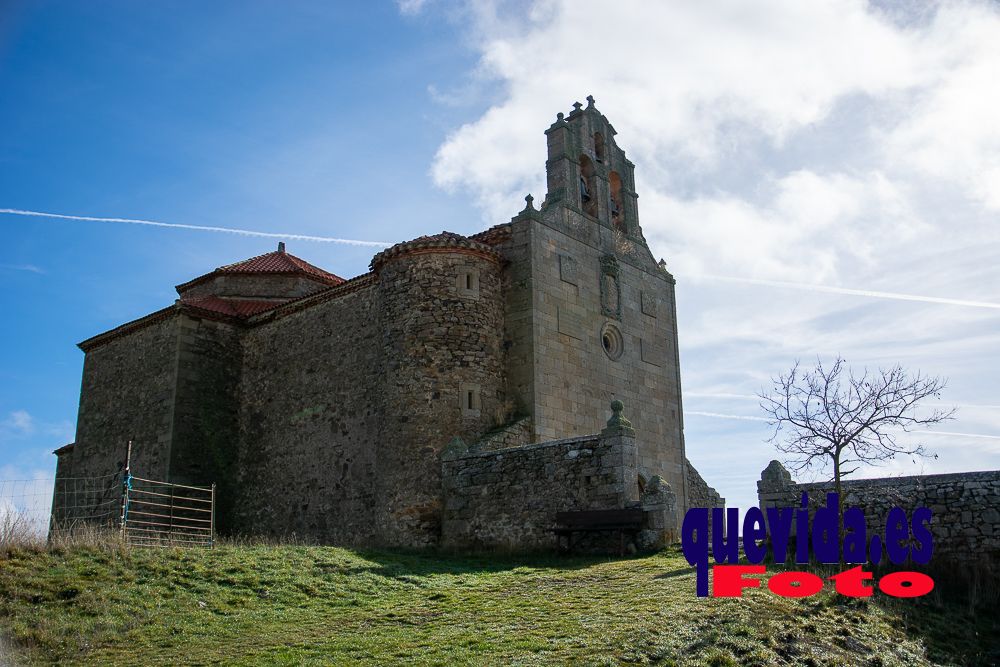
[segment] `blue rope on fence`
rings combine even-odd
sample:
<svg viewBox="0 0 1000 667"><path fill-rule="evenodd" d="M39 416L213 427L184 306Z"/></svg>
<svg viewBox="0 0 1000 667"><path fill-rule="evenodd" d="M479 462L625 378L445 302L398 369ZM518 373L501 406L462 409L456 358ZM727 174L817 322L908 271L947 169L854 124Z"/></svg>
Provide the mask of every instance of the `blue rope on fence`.
<svg viewBox="0 0 1000 667"><path fill-rule="evenodd" d="M132 489L132 475L128 473L124 481L124 502L122 512L122 521L123 525L127 521L130 502L130 497L129 493Z"/></svg>

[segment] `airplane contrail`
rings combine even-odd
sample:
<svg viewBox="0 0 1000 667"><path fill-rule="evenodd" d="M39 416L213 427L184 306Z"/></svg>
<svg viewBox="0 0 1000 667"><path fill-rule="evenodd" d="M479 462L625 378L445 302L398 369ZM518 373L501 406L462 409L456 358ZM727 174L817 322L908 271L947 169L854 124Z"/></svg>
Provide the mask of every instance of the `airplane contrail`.
<svg viewBox="0 0 1000 667"><path fill-rule="evenodd" d="M719 392L684 391L684 397L711 398L729 399L752 400L759 400L760 397L754 394L742 394Z"/></svg>
<svg viewBox="0 0 1000 667"><path fill-rule="evenodd" d="M348 245L378 247L389 247L393 243L307 235L266 232L227 227L207 226L163 222L150 220L125 218L81 216L60 214L16 209L0 209L0 214L82 221L121 223L191 230L229 233L247 236L344 244Z"/></svg>
<svg viewBox="0 0 1000 667"><path fill-rule="evenodd" d="M684 398L705 399L727 399L750 400L760 400L761 397L755 394L745 394L717 392L684 391ZM987 409L989 410L1000 409L1000 405L952 403L955 407L973 409Z"/></svg>
<svg viewBox="0 0 1000 667"><path fill-rule="evenodd" d="M684 415L693 415L717 418L738 420L757 421L768 422L772 420L766 418L760 417L740 415L734 415L710 412L684 410Z"/></svg>
<svg viewBox="0 0 1000 667"><path fill-rule="evenodd" d="M735 420L758 421L766 422L773 421L767 418L744 415L737 415L699 411L691 411L685 410L683 414ZM1000 435L978 434L943 431L917 430L911 430L906 433L913 433L957 437L962 437L1000 440Z"/></svg>
<svg viewBox="0 0 1000 667"><path fill-rule="evenodd" d="M802 283L704 274L700 274L693 277L713 280L812 291L887 299L932 303L995 309L1000 309L1000 303L987 302L938 297L846 288L806 283Z"/></svg>
<svg viewBox="0 0 1000 667"><path fill-rule="evenodd" d="M309 241L373 247L387 247L394 244L387 242L359 240L309 235L266 232L236 228L183 224L141 219L71 215L16 209L2 208L0 214L68 220L132 224L199 231L220 232L247 236ZM1000 310L1000 304L988 302L845 288L832 286L706 274L701 274L693 277L704 279L749 284L868 297L995 309Z"/></svg>
<svg viewBox="0 0 1000 667"><path fill-rule="evenodd" d="M976 434L941 431L917 430L913 431L909 431L909 433L917 433L935 435L959 437L990 439L1000 440L1000 435Z"/></svg>

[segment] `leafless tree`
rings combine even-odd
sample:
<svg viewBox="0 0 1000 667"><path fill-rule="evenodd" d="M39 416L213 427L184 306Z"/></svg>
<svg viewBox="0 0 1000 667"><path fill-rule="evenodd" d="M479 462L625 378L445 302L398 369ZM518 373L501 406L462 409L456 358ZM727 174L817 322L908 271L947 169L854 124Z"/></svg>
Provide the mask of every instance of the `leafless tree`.
<svg viewBox="0 0 1000 667"><path fill-rule="evenodd" d="M912 375L898 365L872 373L866 369L858 376L847 367L844 359L838 356L832 366L827 369L818 359L815 369L803 371L797 361L789 373L773 379L772 390L759 393L762 407L775 431L769 440L781 452L788 455L787 464L795 471L832 467L835 490L841 497L841 479L865 465L880 465L900 455L929 456L923 446L900 443L898 434L953 419L955 408L917 411L918 403L924 399L939 398L947 382L939 377L924 377L918 372Z"/></svg>

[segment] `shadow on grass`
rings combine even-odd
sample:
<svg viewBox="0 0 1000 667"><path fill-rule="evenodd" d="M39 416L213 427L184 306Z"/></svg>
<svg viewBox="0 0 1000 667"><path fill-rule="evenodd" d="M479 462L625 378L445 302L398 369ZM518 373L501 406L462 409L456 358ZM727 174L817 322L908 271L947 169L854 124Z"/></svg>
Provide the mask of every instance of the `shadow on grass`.
<svg viewBox="0 0 1000 667"><path fill-rule="evenodd" d="M357 567L355 571L365 571L392 578L449 574L454 575L474 575L507 572L522 568L534 570L581 570L598 564L619 560L630 560L630 558L611 558L607 556L561 555L546 553L515 554L511 553L488 553L460 554L443 552L376 549L359 549L354 553L370 562L378 563L376 567L368 566Z"/></svg>
<svg viewBox="0 0 1000 667"><path fill-rule="evenodd" d="M667 579L696 573L696 568L692 566L693 567L680 568L652 577L655 579Z"/></svg>
<svg viewBox="0 0 1000 667"><path fill-rule="evenodd" d="M930 566L908 563L901 565L884 564L880 566L864 565L865 570L872 573L876 581L892 571L909 570L920 571L934 578L934 590L926 596L915 598L894 598L876 590L872 596L866 599L835 595L810 608L809 614L820 613L824 607L851 609L870 603L877 605L894 617L908 636L919 639L927 649L927 658L936 663L963 665L1000 665L1000 578L995 566L988 562L973 564L941 560ZM778 565L768 558L767 565L770 573L783 571L806 570L827 578L855 565L813 564L804 565L793 563Z"/></svg>
<svg viewBox="0 0 1000 667"><path fill-rule="evenodd" d="M923 600L902 599L898 600L881 600L879 604L898 617L909 635L920 638L926 647L928 658L937 663L968 665L1000 665L1000 612L994 610L987 612L971 613L955 605Z"/></svg>

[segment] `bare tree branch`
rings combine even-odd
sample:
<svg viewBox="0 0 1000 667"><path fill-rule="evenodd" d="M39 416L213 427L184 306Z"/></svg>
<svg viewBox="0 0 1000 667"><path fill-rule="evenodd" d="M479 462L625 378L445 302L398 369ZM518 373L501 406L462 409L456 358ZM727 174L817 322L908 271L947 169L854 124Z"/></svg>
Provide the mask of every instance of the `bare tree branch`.
<svg viewBox="0 0 1000 667"><path fill-rule="evenodd" d="M787 455L785 463L794 471L833 469L833 480L839 494L841 478L856 472L863 465L881 465L899 455L929 457L922 444L908 445L900 443L897 438L898 432L910 432L916 428L934 425L954 418L955 409L934 409L927 413L918 412L921 402L933 398L939 399L946 386L945 379L924 376L919 371L911 375L900 365L874 371L863 369L859 375L848 368L844 359L838 356L828 368L818 358L814 369L803 371L797 360L789 372L773 379L771 390L758 393L761 409L768 417L768 425L774 430L768 440L781 452ZM855 466L845 470L845 465Z"/></svg>

